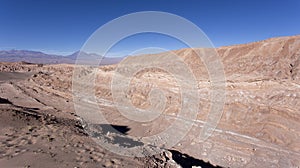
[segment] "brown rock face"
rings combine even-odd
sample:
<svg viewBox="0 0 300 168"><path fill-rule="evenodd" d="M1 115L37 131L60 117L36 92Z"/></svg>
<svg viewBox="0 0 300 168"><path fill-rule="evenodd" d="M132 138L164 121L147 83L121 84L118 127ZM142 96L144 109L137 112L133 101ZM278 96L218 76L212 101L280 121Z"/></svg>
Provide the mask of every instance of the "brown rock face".
<svg viewBox="0 0 300 168"><path fill-rule="evenodd" d="M198 140L199 133L206 121L212 105L210 101L210 78L207 65L196 55L197 50L187 49L172 51L183 59L190 69L199 83L200 104L199 113L193 128L184 139L181 140L181 145L173 147L183 152L225 167L240 167L244 166L249 167L296 167L300 165L300 126L299 122L300 116L299 109L300 101L300 76L299 72L300 54L300 36L287 37L275 38L253 43L233 46L223 47L217 49L222 61L226 78L226 99L222 117L214 133L209 139L204 142ZM165 84L173 81L169 79L164 85L162 82L171 76L161 74L161 78L153 76L150 79L164 87L169 88L167 94L177 98L181 101L180 94L176 96L183 88L176 89L175 85L173 86ZM170 99L163 114L172 114L177 115L181 108L172 104ZM135 93L130 93L136 98L132 101L142 103L146 100L145 96L137 100L136 95L145 88L138 86ZM149 133L154 132L158 129L162 130L162 126L148 130ZM139 75L141 81L149 81L149 79ZM149 56L158 57L168 53L163 53ZM171 123L175 121L168 121Z"/></svg>
<svg viewBox="0 0 300 168"><path fill-rule="evenodd" d="M223 47L217 50L223 58L223 62L226 67L227 78L238 74L249 78L253 75L253 78L263 77L269 80L279 80L290 79L299 84L299 82L300 44L299 36L289 37L275 38L253 43L249 44L241 45L230 47Z"/></svg>
<svg viewBox="0 0 300 168"><path fill-rule="evenodd" d="M100 162L102 166L134 166L143 167L143 163L150 163L145 167L184 166L205 166L206 162L225 167L299 167L300 161L300 36L290 36L270 39L253 43L240 45L223 47L216 49L183 49L170 52L134 57L129 57L118 65L103 66L91 70L81 71L80 76L84 77L92 73L96 74L95 87L96 102L92 102L82 95L74 96L75 91L86 91L87 87L91 87L91 81L74 81L74 69L84 67L77 65L45 65L41 67L33 64L9 63L0 63L0 70L3 74L0 79L1 116L9 118L13 116L8 111L18 116L23 115L21 111L39 116L32 123L30 128L25 127L27 121L21 119L19 124L15 124L21 117L17 121L3 120L1 133L8 132L6 136L1 136L1 151L0 164L19 166L15 161L32 158L34 152L43 153L40 158L48 163L63 164L59 167L78 166L98 167ZM86 110L96 103L107 121L116 128L126 128L126 135L120 135L111 131L106 131L103 138L118 144L114 140L130 134L138 144L147 144L148 140L143 137L152 136L162 137L159 133L164 132L175 123L181 122L192 125L191 130L185 130L185 124L169 134L172 139L165 139L167 144L176 139L178 135L185 131L186 135L177 142L169 151L151 157L141 158L124 158L103 149L79 131L74 106L75 98L85 105L81 110ZM219 54L219 59L223 65L225 77L225 94L226 98L218 124L211 136L203 142L199 136L210 116L213 103L218 104L218 100L212 100L213 81L209 70L219 67L212 67L196 54L200 52ZM120 113L117 100L120 95L115 93L113 85L119 83L113 79L129 80L123 100L128 100L133 108L147 110L157 103L164 102L163 109L158 117L153 120L145 122L134 121ZM196 90L199 100L192 96L193 84L187 81L175 79L177 74L180 78L186 74L185 70L180 71L179 63L165 56L171 54L180 59L176 61L183 61L196 81ZM186 101L191 103L197 101L199 105L195 111L197 115L192 119L180 113ZM156 66L144 67L137 62L150 59ZM49 145L45 145L48 138L55 147L48 151ZM30 144L23 144L22 137L13 134L24 135ZM138 70L132 75L126 76L132 67ZM162 97L156 95L152 90L160 90ZM65 151L71 153L70 157L57 157L63 156ZM25 151L10 157L16 150ZM81 90L74 90L74 85L82 86ZM28 130L33 132L34 136L27 134ZM26 161L26 166L35 163ZM49 121L58 123L49 125ZM153 100L153 95L160 99ZM122 63L130 65L121 67ZM157 146L161 147L159 142L155 142ZM43 138L50 134L54 136ZM184 163L193 160L190 164ZM52 159L47 158L52 154ZM3 72L15 72L9 74Z"/></svg>

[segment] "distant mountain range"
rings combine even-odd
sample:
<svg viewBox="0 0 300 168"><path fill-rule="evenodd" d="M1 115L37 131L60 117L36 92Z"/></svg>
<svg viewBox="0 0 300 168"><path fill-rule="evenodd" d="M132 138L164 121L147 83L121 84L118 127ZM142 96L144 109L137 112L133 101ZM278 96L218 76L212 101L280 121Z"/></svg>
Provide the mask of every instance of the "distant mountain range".
<svg viewBox="0 0 300 168"><path fill-rule="evenodd" d="M22 61L30 63L52 64L72 64L76 63L77 56L80 52L78 51L70 55L65 56L48 54L41 52L37 51L21 50L0 50L0 62L22 62ZM118 57L112 58L104 57L101 62L101 65L115 64L120 62L123 58L124 57ZM81 57L82 55L87 59L85 60L80 60L81 64L95 59L100 60L101 56L96 54L92 54L81 52Z"/></svg>

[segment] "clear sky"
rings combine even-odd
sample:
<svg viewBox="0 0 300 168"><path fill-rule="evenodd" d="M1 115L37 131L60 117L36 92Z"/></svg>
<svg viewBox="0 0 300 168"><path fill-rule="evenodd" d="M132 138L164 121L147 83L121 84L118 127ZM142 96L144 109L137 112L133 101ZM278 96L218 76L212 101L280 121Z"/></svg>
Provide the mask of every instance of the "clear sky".
<svg viewBox="0 0 300 168"><path fill-rule="evenodd" d="M79 50L90 35L102 25L111 20L129 13L141 11L161 11L173 13L183 17L191 21L200 27L207 35L216 47L228 45L244 43L261 40L272 37L295 35L300 34L300 0L206 0L120 0L96 0L92 1L76 0L0 0L0 50L18 49L35 50L43 51L47 53L68 54ZM185 46L176 42L172 42L168 37L162 36L160 40L153 40L155 36L145 35L128 38L124 46L120 45L117 49L121 52L127 48L134 47L144 47L148 45L163 46L168 42L167 48L172 49L177 49Z"/></svg>

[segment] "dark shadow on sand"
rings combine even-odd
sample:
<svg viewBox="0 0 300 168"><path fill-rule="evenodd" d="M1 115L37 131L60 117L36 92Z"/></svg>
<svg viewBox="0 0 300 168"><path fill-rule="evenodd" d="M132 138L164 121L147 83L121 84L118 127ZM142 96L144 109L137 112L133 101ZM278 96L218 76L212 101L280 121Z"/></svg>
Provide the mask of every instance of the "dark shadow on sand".
<svg viewBox="0 0 300 168"><path fill-rule="evenodd" d="M13 103L8 100L9 99L0 98L0 104L11 104Z"/></svg>
<svg viewBox="0 0 300 168"><path fill-rule="evenodd" d="M127 132L131 129L127 126L115 125L105 124L101 124L100 123L99 128L100 126L104 134L107 134L108 132L112 133L121 134L127 135Z"/></svg>
<svg viewBox="0 0 300 168"><path fill-rule="evenodd" d="M210 162L205 162L202 160L197 159L186 154L183 154L175 150L170 150L171 154L172 152L172 157L174 161L182 167L185 168L192 168L192 166L199 166L203 168L222 168L219 166L215 166L209 163Z"/></svg>

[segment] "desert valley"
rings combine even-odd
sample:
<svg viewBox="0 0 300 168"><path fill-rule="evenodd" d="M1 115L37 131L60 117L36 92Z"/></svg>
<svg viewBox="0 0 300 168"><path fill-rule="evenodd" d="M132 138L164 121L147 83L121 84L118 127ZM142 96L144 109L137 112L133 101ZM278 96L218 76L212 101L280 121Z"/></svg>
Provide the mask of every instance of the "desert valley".
<svg viewBox="0 0 300 168"><path fill-rule="evenodd" d="M23 60L19 62L0 62L0 163L1 167L107 167L234 167L300 167L300 36L291 36L274 38L246 44L221 47L216 49L224 66L226 81L226 97L221 118L216 128L210 137L203 142L199 141L197 137L204 125L211 106L210 97L210 83L209 74L203 62L197 57L192 49L180 49L172 52L178 55L191 70L197 80L199 94L201 99L198 114L193 123L192 128L182 140L170 149L162 149L162 152L152 156L138 157L125 157L107 150L99 145L86 133L80 116L75 112L72 88L72 80L74 68L81 65L69 64L39 64ZM113 128L100 125L100 135L114 145L130 148L132 144L143 146L147 144L141 138L131 139L127 135L134 137L141 137L158 134L168 128L176 120L180 106L180 89L170 74L156 69L147 69L139 72L131 80L128 96L134 107L144 109L149 106L149 93L153 86L161 89L165 94L167 102L162 114L155 120L147 122L137 122L124 118L115 107L111 89L112 77L118 64L100 65L96 69L95 96L102 113ZM148 57L159 58L166 53L143 55L138 57ZM134 57L126 57L127 62ZM85 104L91 103L86 100Z"/></svg>

